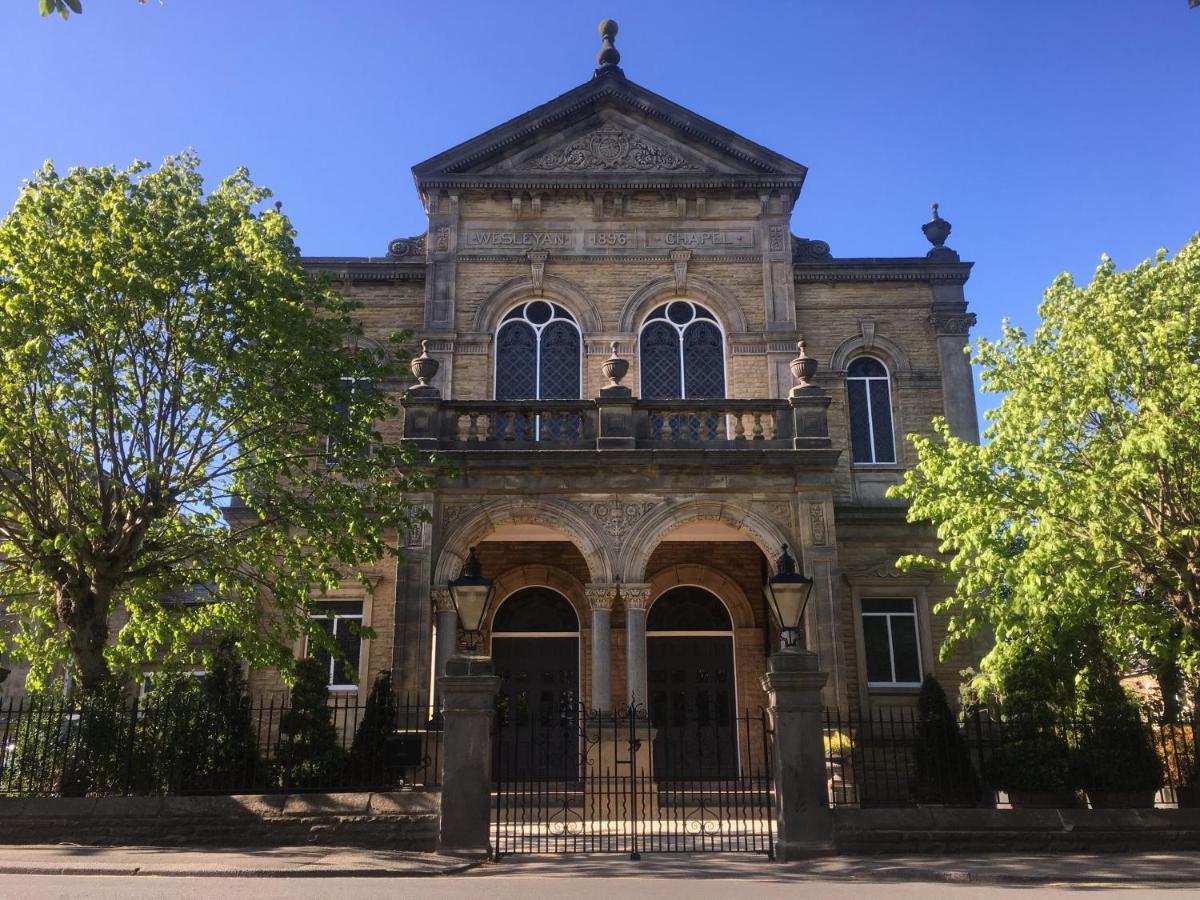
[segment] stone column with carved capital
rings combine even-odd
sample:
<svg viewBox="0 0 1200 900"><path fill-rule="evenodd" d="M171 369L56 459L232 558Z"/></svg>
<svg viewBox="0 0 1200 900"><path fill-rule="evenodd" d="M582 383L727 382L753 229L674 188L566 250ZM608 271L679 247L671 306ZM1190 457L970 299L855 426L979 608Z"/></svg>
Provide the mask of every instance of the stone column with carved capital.
<svg viewBox="0 0 1200 900"><path fill-rule="evenodd" d="M644 705L648 702L647 679L647 655L646 626L647 610L650 598L650 586L646 584L621 585L620 595L624 602L626 611L627 689L627 701L631 704L640 703Z"/></svg>
<svg viewBox="0 0 1200 900"><path fill-rule="evenodd" d="M431 598L435 615L436 637L434 664L434 673L435 687L445 672L446 662L455 654L457 647L457 638L458 616L450 592L446 587L431 588Z"/></svg>
<svg viewBox="0 0 1200 900"><path fill-rule="evenodd" d="M592 617L591 698L591 708L595 714L606 715L611 713L611 610L619 590L615 584L589 584L586 589Z"/></svg>

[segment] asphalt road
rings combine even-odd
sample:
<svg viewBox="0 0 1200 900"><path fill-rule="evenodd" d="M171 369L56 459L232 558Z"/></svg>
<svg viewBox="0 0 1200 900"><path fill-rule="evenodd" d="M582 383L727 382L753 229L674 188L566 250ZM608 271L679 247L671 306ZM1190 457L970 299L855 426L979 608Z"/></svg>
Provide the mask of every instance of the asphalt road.
<svg viewBox="0 0 1200 900"><path fill-rule="evenodd" d="M1036 891L1039 898L1080 897L1080 887L1023 887L914 883L843 882L761 879L690 879L646 877L533 878L516 875L489 875L483 881L475 877L381 878L181 878L98 876L0 876L0 899L5 900L46 900L50 898L96 898L100 900L158 900L233 900L246 897L255 900L358 900L420 898L427 900L529 900L542 897L578 900L637 900L641 898L686 898L690 900L727 900L751 894L756 900L819 898L826 900L861 900L865 894L889 900L938 900L942 898L1016 898ZM1105 898L1169 896L1173 897L1196 896L1196 887L1185 888L1099 889Z"/></svg>

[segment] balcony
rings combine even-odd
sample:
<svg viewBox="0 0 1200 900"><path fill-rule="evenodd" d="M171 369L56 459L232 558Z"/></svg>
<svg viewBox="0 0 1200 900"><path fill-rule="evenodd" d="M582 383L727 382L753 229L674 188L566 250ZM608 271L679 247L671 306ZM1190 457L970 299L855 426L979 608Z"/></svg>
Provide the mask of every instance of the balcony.
<svg viewBox="0 0 1200 900"><path fill-rule="evenodd" d="M405 439L431 449L454 451L569 450L786 450L830 448L825 410L830 400L823 390L815 387L809 395L782 400L641 400L630 397L603 397L592 400L444 400L437 396L420 396L415 389L405 403Z"/></svg>
<svg viewBox="0 0 1200 900"><path fill-rule="evenodd" d="M633 398L631 389L619 384L629 365L617 357L617 344L602 369L610 381L595 399L565 400L443 400L440 390L429 383L438 371L438 362L428 355L424 341L423 352L411 364L419 383L410 388L404 400L404 439L424 449L463 452L532 451L720 451L807 450L835 460L828 432L827 409L831 401L825 390L810 381L817 364L799 344L800 356L792 362L793 375L800 381L786 399L736 400L732 399L652 400Z"/></svg>

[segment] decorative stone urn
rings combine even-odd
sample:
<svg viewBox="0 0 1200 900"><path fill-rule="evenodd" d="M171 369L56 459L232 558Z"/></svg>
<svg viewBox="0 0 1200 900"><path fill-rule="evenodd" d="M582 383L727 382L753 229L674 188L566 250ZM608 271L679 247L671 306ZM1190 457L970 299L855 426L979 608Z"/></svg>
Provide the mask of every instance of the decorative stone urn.
<svg viewBox="0 0 1200 900"><path fill-rule="evenodd" d="M932 217L930 221L922 226L922 231L926 237L935 248L942 248L951 231L951 224L939 215L939 204L932 203Z"/></svg>
<svg viewBox="0 0 1200 900"><path fill-rule="evenodd" d="M610 386L617 387L629 370L629 362L618 356L619 343L614 340L611 344L612 355L603 362L602 367L603 374L610 379Z"/></svg>
<svg viewBox="0 0 1200 900"><path fill-rule="evenodd" d="M798 355L790 363L790 369L793 376L798 381L798 387L803 388L813 387L811 380L818 368L818 359L808 356L806 349L806 342L802 337L797 344Z"/></svg>
<svg viewBox="0 0 1200 900"><path fill-rule="evenodd" d="M440 367L439 361L428 354L427 340L421 340L421 354L411 360L410 367L413 374L417 379L420 387L429 387L430 380L435 377Z"/></svg>

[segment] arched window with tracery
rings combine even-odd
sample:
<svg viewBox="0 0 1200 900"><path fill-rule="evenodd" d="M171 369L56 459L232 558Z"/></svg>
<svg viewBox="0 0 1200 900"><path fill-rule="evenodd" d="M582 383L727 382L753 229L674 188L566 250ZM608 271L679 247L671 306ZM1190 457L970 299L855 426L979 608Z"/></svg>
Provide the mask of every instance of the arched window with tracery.
<svg viewBox="0 0 1200 900"><path fill-rule="evenodd" d="M874 357L865 356L854 359L848 366L846 378L853 462L865 464L891 464L896 462L889 373L884 364Z"/></svg>
<svg viewBox="0 0 1200 900"><path fill-rule="evenodd" d="M726 397L724 337L714 315L704 307L687 300L674 300L659 306L649 314L642 326L639 344L641 379L641 396L646 399L703 399L722 398Z"/></svg>
<svg viewBox="0 0 1200 900"><path fill-rule="evenodd" d="M497 331L495 365L495 399L500 400L581 399L581 332L573 316L562 306L542 300L534 300L519 305L505 315Z"/></svg>

